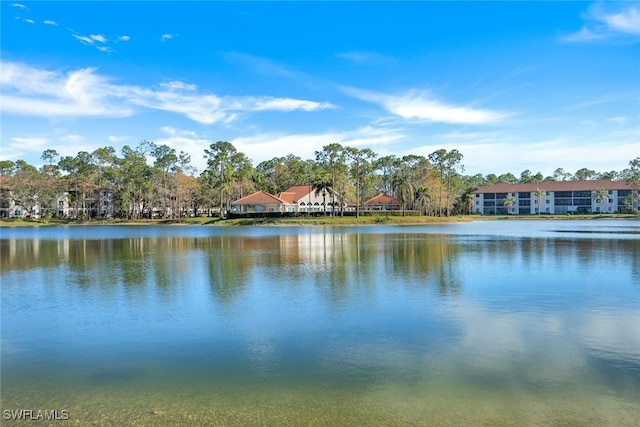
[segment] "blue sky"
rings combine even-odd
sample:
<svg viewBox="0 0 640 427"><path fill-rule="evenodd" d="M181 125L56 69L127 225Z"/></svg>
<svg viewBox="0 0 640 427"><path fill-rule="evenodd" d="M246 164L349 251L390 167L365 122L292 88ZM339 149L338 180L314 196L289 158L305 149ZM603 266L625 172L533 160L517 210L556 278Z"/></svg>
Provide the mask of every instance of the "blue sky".
<svg viewBox="0 0 640 427"><path fill-rule="evenodd" d="M39 166L41 152L52 147L65 156L106 146L134 146L144 139L191 153L193 163L200 171L205 167L204 150L212 142L226 139L255 163L291 153L307 159L328 143L371 148L380 155L428 154L440 148L457 149L464 155L465 174L519 172L528 169L548 175L560 167L571 173L584 166L597 171L622 170L640 153L640 2L352 2L25 2L1 1L1 130L0 159L22 159Z"/></svg>

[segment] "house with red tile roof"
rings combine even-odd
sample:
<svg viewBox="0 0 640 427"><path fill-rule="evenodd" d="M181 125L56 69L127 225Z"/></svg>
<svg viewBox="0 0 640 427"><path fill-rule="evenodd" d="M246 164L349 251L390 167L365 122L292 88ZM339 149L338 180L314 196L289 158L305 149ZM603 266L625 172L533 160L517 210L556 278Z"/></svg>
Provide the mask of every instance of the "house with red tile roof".
<svg viewBox="0 0 640 427"><path fill-rule="evenodd" d="M278 194L278 197L296 205L296 213L314 213L325 212L330 213L334 211L334 199L335 201L335 211L340 212L340 206L341 196L330 188L322 189L319 192L314 185L298 185L293 186ZM345 202L343 207L347 210L347 206Z"/></svg>
<svg viewBox="0 0 640 427"><path fill-rule="evenodd" d="M329 188L317 192L315 186L311 185L298 185L293 186L282 192L276 195L272 195L263 191L259 191L232 203L234 212L239 213L261 213L265 212L296 213L310 213L317 214L326 212L330 213L334 211L333 200L335 197L335 210L337 213L340 209L340 195ZM345 202L345 210L348 210Z"/></svg>
<svg viewBox="0 0 640 427"><path fill-rule="evenodd" d="M232 203L232 208L235 213L276 213L295 212L295 205L287 201L263 191L259 191L237 200Z"/></svg>
<svg viewBox="0 0 640 427"><path fill-rule="evenodd" d="M384 211L393 210L400 210L400 201L386 194L382 193L368 200L363 203L364 210Z"/></svg>
<svg viewBox="0 0 640 427"><path fill-rule="evenodd" d="M609 213L633 211L638 211L638 200L632 196L637 193L624 181L596 180L586 180L582 181L555 181L535 183L512 184L502 183L482 188L474 192L474 205L473 212L477 214L535 214L539 213L554 214L581 213ZM505 204L506 198L511 202ZM597 196L597 192L605 195Z"/></svg>

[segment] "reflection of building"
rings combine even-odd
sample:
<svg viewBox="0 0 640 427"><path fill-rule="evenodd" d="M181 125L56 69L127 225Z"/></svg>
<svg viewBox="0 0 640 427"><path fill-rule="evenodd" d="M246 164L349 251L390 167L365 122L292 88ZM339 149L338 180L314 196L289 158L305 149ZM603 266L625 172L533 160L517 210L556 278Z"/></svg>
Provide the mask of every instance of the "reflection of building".
<svg viewBox="0 0 640 427"><path fill-rule="evenodd" d="M272 195L263 191L259 191L236 201L232 203L234 212L239 213L309 213L333 212L335 198L335 211L337 212L341 210L340 202L341 198L339 194L330 188L320 189L312 185L300 185L293 186L277 195ZM343 203L343 208L348 211L346 203Z"/></svg>
<svg viewBox="0 0 640 427"><path fill-rule="evenodd" d="M396 210L400 210L400 202L396 199L388 195L384 194L379 194L373 198L368 200L363 203L364 210L374 210L379 211Z"/></svg>
<svg viewBox="0 0 640 427"><path fill-rule="evenodd" d="M497 184L474 191L474 213L481 214L534 214L539 213L556 214L579 213L608 213L633 211L638 209L637 192L633 191L629 185L622 181L592 180L594 181L559 181L521 184Z"/></svg>

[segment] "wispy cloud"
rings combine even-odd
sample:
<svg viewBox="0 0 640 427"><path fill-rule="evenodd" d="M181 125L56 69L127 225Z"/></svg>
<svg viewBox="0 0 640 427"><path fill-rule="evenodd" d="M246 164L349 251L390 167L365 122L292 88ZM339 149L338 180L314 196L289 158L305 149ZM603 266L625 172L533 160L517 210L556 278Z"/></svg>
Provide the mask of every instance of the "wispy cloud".
<svg viewBox="0 0 640 427"><path fill-rule="evenodd" d="M582 28L578 31L561 38L561 41L568 42L585 42L623 36L636 38L640 36L640 7L637 3L629 4L606 4L600 2L592 4L582 18L585 22Z"/></svg>
<svg viewBox="0 0 640 427"><path fill-rule="evenodd" d="M130 36L126 35L123 35L118 37L118 41L121 41L126 42L130 41Z"/></svg>
<svg viewBox="0 0 640 427"><path fill-rule="evenodd" d="M238 150L248 154L255 165L263 161L277 157L292 154L305 159L314 158L316 151L329 142L338 142L345 145L355 147L359 146L372 148L381 155L388 151L386 148L395 143L405 138L404 129L372 126L363 126L358 128L336 132L304 133L289 134L279 132L259 133L254 135L238 137L229 140ZM209 147L213 139L207 135L203 135L191 130L178 129L170 126L165 126L161 128L162 135L154 138L154 142L161 145L165 144L173 148L187 152L191 155L193 166L200 170L204 170L207 166L203 156L203 150Z"/></svg>
<svg viewBox="0 0 640 427"><path fill-rule="evenodd" d="M103 52L111 52L113 51L110 46L106 45L109 41L105 35L99 34L91 34L87 36L77 34L72 31L71 35L77 40L83 44L94 47L99 50Z"/></svg>
<svg viewBox="0 0 640 427"><path fill-rule="evenodd" d="M66 72L42 70L17 63L2 63L2 71L0 82L3 92L2 111L6 112L32 116L54 117L59 116L105 116L118 117L131 115L133 111L132 107L117 101L117 90L114 98L114 88L105 77L97 75L95 69L89 68Z"/></svg>
<svg viewBox="0 0 640 427"><path fill-rule="evenodd" d="M294 111L316 111L335 107L331 103L289 98L243 96L245 97L225 96L200 92L195 85L177 81L162 84L157 87L145 87L114 84L110 78L99 75L96 69L88 68L65 72L44 70L17 63L9 62L3 64L0 83L3 90L2 112L33 116L55 117L60 116L93 116L114 117L131 116L141 108L146 108L171 112L183 115L197 122L205 124L228 123L237 119L241 113L271 111L289 112Z"/></svg>
<svg viewBox="0 0 640 427"><path fill-rule="evenodd" d="M616 124L620 126L624 125L627 121L628 117L624 116L615 116L617 117L612 117L607 119L607 120Z"/></svg>
<svg viewBox="0 0 640 427"><path fill-rule="evenodd" d="M612 170L622 170L629 161L629 153L637 152L637 142L640 131L622 133L617 135L613 133L599 137L597 142L586 141L577 137L559 136L548 139L538 139L530 135L519 135L513 132L507 132L480 134L439 135L431 139L441 141L436 145L426 145L410 149L411 154L427 156L436 149L443 148L448 150L456 149L464 155L465 172L472 175L479 172L486 172L486 165L495 165L493 172L500 174L510 172L517 174L527 169L535 173L540 171L546 176L551 175L556 167L561 167L572 172L584 167L599 171ZM557 165L550 164L549 159L557 159ZM576 146L579 146L579 155L576 155ZM528 148L523 152L523 145Z"/></svg>
<svg viewBox="0 0 640 427"><path fill-rule="evenodd" d="M58 23L56 21L50 20L44 20L43 22L45 25L58 26Z"/></svg>
<svg viewBox="0 0 640 427"><path fill-rule="evenodd" d="M298 76L296 72L277 62L270 59L248 54L235 52L229 52L224 55L227 60L234 63L238 63L250 69L254 72L261 75L273 77L279 77L294 78Z"/></svg>
<svg viewBox="0 0 640 427"><path fill-rule="evenodd" d="M386 55L375 52L367 51L348 51L344 52L340 52L335 55L337 58L344 59L350 62L358 64L377 64L383 62L392 62L394 59Z"/></svg>
<svg viewBox="0 0 640 427"><path fill-rule="evenodd" d="M177 35L166 33L161 36L161 41L165 42L166 41L173 39Z"/></svg>
<svg viewBox="0 0 640 427"><path fill-rule="evenodd" d="M39 149L40 148L45 147L48 142L48 138L38 137L10 137L10 142L16 146L29 150Z"/></svg>
<svg viewBox="0 0 640 427"><path fill-rule="evenodd" d="M413 90L401 95L393 95L351 88L343 88L344 92L362 100L376 103L389 112L408 120L418 120L454 124L481 124L497 122L503 119L508 114L484 109L479 109L464 105L460 106L450 105L439 100L425 92L418 92Z"/></svg>
<svg viewBox="0 0 640 427"><path fill-rule="evenodd" d="M247 108L253 111L293 111L297 110L306 111L312 111L335 108L332 104L325 102L319 103L319 102L286 98L247 98Z"/></svg>
<svg viewBox="0 0 640 427"><path fill-rule="evenodd" d="M47 149L54 149L62 156L76 156L78 152L83 151L91 152L104 144L94 138L88 139L81 135L68 133L65 129L60 129L43 136L34 135L32 136L18 136L9 138L0 148L0 158L7 159L16 159L23 158L25 154L32 153L41 153Z"/></svg>
<svg viewBox="0 0 640 427"><path fill-rule="evenodd" d="M107 42L107 40L105 36L100 34L92 34L88 37L92 40L96 42L105 43Z"/></svg>
<svg viewBox="0 0 640 427"><path fill-rule="evenodd" d="M240 151L251 154L253 160L256 164L262 161L270 159L276 156L284 156L288 154L293 154L303 158L313 158L316 150L330 142L338 142L347 146L371 148L382 155L386 151L386 147L402 140L406 136L403 129L385 127L363 126L355 129L336 132L308 133L297 134L271 133L258 134L253 136L236 138L231 141Z"/></svg>
<svg viewBox="0 0 640 427"><path fill-rule="evenodd" d="M120 143L126 141L130 139L131 138L127 136L123 136L109 135L108 138L109 142L114 143Z"/></svg>
<svg viewBox="0 0 640 427"><path fill-rule="evenodd" d="M28 10L28 7L26 5L18 3L13 3L12 6L23 10Z"/></svg>

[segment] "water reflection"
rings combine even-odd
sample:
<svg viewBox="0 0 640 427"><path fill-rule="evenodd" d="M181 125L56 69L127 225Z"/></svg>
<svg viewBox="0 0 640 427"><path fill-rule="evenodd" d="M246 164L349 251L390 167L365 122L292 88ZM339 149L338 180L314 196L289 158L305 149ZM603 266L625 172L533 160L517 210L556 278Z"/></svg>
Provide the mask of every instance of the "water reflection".
<svg viewBox="0 0 640 427"><path fill-rule="evenodd" d="M69 273L67 283L85 287L93 285L104 286L121 284L127 287L137 286L152 282L159 288L166 288L194 280L190 275L198 262L205 262L210 286L224 303L243 291L253 274L267 270L270 280L276 282L327 285L335 289L353 286L375 286L381 284L381 277L390 276L403 286L436 286L442 295L460 293L460 281L453 268L459 246L443 235L391 235L321 233L304 235L287 235L260 237L222 236L195 238L174 237L89 240L42 240L0 239L1 263L2 272L64 267Z"/></svg>
<svg viewBox="0 0 640 427"><path fill-rule="evenodd" d="M640 401L640 239L577 237L563 232L555 237L495 235L397 227L377 233L370 229L318 229L301 232L229 232L212 235L154 231L149 237L43 239L15 237L0 239L1 250L3 395L45 390L63 383L71 387L149 387L155 390L180 386L188 390L242 390L260 384L269 389L308 389L312 395L336 395L348 391L380 399L374 406L383 407L388 396L401 396L424 407L424 400L443 392L456 396L481 395L514 396L517 401L535 401L543 396L570 396L586 392L596 407L606 394L630 403Z"/></svg>

